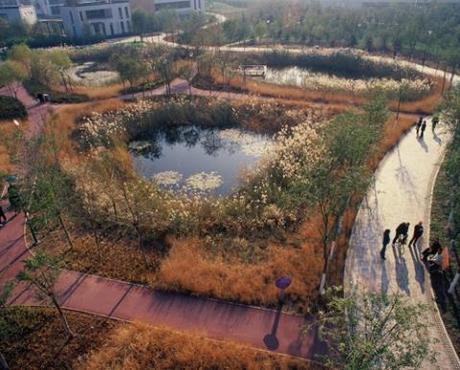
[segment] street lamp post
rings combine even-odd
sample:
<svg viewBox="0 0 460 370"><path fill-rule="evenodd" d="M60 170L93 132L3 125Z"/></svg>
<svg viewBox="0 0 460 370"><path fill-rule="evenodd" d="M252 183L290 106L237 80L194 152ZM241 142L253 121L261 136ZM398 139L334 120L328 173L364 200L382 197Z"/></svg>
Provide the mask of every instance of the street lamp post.
<svg viewBox="0 0 460 370"><path fill-rule="evenodd" d="M279 301L282 305L283 304L285 299L285 289L287 289L290 285L292 281L292 279L291 278L287 276L283 276L283 277L278 278L275 283L276 286L279 290L279 295L278 293Z"/></svg>

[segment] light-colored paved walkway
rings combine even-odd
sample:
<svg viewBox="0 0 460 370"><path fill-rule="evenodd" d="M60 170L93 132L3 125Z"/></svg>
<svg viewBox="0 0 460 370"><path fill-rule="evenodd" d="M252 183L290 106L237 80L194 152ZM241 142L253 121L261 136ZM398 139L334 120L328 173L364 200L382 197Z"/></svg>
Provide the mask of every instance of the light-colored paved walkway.
<svg viewBox="0 0 460 370"><path fill-rule="evenodd" d="M344 282L346 291L350 292L353 288L359 291L385 291L389 293L397 293L409 296L413 302L420 302L436 307L431 294L430 278L420 260L420 251L426 247L429 239L429 222L433 184L449 138L447 131L440 123L435 136L431 131L431 121L425 133L424 140L416 139L415 128L403 138L397 147L384 158L375 175L375 185L371 187L359 210L354 227L346 262ZM396 226L405 221L410 222L410 237L412 237L413 226L419 221L424 221L425 234L417 249L405 248L405 252L401 255L389 245L387 249L386 261L381 260L379 253L384 229L389 228L393 239ZM434 348L437 353L437 365L442 369L460 369L455 353L436 309L432 319L433 325L430 331L431 338L440 341ZM433 369L433 364L425 364L424 368Z"/></svg>

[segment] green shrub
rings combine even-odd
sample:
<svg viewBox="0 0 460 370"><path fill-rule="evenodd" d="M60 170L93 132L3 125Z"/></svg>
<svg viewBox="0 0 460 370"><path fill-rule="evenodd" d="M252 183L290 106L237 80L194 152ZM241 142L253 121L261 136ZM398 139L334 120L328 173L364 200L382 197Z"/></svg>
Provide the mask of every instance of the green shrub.
<svg viewBox="0 0 460 370"><path fill-rule="evenodd" d="M5 96L0 96L0 119L6 119L23 118L27 117L27 112L25 106L17 99L13 97Z"/></svg>
<svg viewBox="0 0 460 370"><path fill-rule="evenodd" d="M24 82L24 86L31 95L35 97L40 93L49 94L51 103L57 104L78 103L89 101L89 97L87 95L61 92L53 90L51 88L33 80L28 80Z"/></svg>
<svg viewBox="0 0 460 370"><path fill-rule="evenodd" d="M388 78L399 80L402 78L416 78L422 75L413 69L391 64L374 62L357 55L351 53L337 52L330 54L294 54L287 52L283 52L274 51L267 53L253 56L249 62L260 64L266 64L271 67L278 68L290 67L295 66L308 69L314 72L332 74L341 77L355 79Z"/></svg>

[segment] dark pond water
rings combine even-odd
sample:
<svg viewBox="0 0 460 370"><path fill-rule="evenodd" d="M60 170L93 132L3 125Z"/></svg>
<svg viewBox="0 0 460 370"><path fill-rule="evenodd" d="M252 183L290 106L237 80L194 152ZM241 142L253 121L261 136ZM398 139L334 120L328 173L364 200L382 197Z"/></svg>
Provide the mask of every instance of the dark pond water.
<svg viewBox="0 0 460 370"><path fill-rule="evenodd" d="M253 167L268 149L271 142L269 137L255 134L236 129L204 129L193 126L185 126L158 131L149 141L139 141L130 143L130 150L134 166L138 174L150 180L155 181L161 186L170 189L201 193L205 192L218 195L224 195L228 194L237 187L240 179L241 171Z"/></svg>

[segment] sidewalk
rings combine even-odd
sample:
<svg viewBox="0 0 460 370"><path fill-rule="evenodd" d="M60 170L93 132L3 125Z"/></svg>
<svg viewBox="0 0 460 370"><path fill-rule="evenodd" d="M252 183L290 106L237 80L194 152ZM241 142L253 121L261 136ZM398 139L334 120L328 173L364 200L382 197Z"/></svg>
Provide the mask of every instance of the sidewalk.
<svg viewBox="0 0 460 370"><path fill-rule="evenodd" d="M385 157L375 175L375 184L369 191L359 210L355 223L346 262L344 282L346 291L356 290L381 291L409 296L413 303L418 302L426 304L436 309L431 319L433 324L430 330L430 337L440 342L433 347L438 352L436 365L443 369L460 369L459 362L437 310L431 294L430 277L420 261L420 252L426 248L429 238L431 201L433 186L449 137L443 130L442 124L438 125L436 136L431 131L431 123L429 121L424 140L416 139L415 128L404 137L396 148ZM420 221L424 222L425 233L416 250L405 247L405 252L400 255L397 250L392 248L391 244L387 247L386 260L382 260L379 255L384 229L389 228L393 239L397 225L404 221L410 222L410 237L412 237L413 226ZM433 364L425 364L423 369L433 369Z"/></svg>

